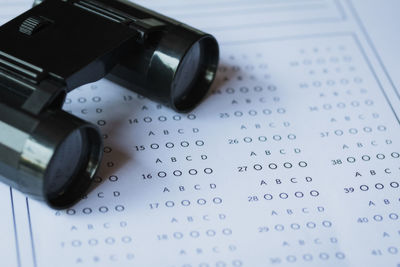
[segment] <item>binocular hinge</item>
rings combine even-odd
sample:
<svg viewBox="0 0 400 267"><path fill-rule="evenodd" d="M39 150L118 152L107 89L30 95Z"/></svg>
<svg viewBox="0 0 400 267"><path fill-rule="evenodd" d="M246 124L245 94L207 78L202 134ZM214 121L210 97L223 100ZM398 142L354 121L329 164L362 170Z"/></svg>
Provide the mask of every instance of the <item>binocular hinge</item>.
<svg viewBox="0 0 400 267"><path fill-rule="evenodd" d="M134 21L129 24L129 27L137 32L138 36L137 35L137 40L139 43L143 43L149 36L151 34L155 32L162 31L165 26L166 25L162 22L156 19L152 18L148 18L146 19L142 19Z"/></svg>
<svg viewBox="0 0 400 267"><path fill-rule="evenodd" d="M43 110L48 109L61 109L65 99L67 93L66 90L66 86L59 83L51 79L44 79L40 84L38 88L34 91L32 93L26 100L22 106L22 109L36 115L40 114Z"/></svg>

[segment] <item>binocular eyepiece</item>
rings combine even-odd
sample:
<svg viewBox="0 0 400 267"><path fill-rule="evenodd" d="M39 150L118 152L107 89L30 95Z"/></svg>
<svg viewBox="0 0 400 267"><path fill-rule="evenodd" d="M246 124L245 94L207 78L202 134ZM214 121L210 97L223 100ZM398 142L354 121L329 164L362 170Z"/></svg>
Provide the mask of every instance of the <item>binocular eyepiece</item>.
<svg viewBox="0 0 400 267"><path fill-rule="evenodd" d="M0 104L0 180L36 198L44 200L53 208L65 208L79 200L86 192L100 164L103 149L101 136L97 127L62 110L66 94L75 88L105 77L151 99L161 102L180 112L192 109L206 94L216 74L219 54L218 44L213 36L132 3L121 0L37 0L33 8L0 27Z"/></svg>

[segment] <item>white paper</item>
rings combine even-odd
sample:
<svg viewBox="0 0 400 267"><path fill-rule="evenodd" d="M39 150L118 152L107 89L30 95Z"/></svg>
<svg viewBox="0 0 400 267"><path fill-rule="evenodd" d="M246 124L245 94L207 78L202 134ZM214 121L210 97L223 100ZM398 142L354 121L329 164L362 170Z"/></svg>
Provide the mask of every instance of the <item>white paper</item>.
<svg viewBox="0 0 400 267"><path fill-rule="evenodd" d="M2 266L67 267L80 266L164 266L168 267L245 266L400 266L400 198L399 93L360 20L351 2L330 0L270 1L221 0L217 1L145 0L137 2L216 35L220 45L220 68L210 93L196 109L188 114L180 114L105 80L78 88L68 96L64 109L99 126L105 137L105 154L96 180L100 181L86 198L69 210L55 211L2 184L0 248ZM20 12L3 12L5 17Z"/></svg>

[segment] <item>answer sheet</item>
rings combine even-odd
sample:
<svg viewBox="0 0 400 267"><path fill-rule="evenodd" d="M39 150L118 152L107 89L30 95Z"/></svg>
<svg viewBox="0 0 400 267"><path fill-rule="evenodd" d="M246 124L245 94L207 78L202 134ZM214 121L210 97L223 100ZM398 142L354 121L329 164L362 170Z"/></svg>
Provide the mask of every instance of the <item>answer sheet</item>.
<svg viewBox="0 0 400 267"><path fill-rule="evenodd" d="M180 114L104 79L77 89L68 96L64 109L99 126L104 136L105 145L102 166L87 197L71 208L59 212L0 183L0 266L8 267L149 266L172 267L351 266L400 267L400 95L392 73L400 74L398 61L387 69L352 0L186 0L139 0L141 4L215 35L220 44L220 63L217 77L208 95L196 109L187 114ZM5 22L31 6L29 1L1 0L0 5L0 24ZM380 1L389 11L396 1ZM397 51L383 52L395 55Z"/></svg>

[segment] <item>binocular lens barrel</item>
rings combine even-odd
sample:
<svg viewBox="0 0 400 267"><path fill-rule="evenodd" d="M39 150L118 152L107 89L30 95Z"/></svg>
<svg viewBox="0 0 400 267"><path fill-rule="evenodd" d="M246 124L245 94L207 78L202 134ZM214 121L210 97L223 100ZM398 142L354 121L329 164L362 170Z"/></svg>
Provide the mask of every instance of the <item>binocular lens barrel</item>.
<svg viewBox="0 0 400 267"><path fill-rule="evenodd" d="M55 208L63 208L69 206L81 198L86 191L100 163L102 152L102 139L96 127L62 110L49 111L36 117L0 103L0 175L8 178L7 183L23 192L27 193L36 198L44 200L51 206Z"/></svg>

